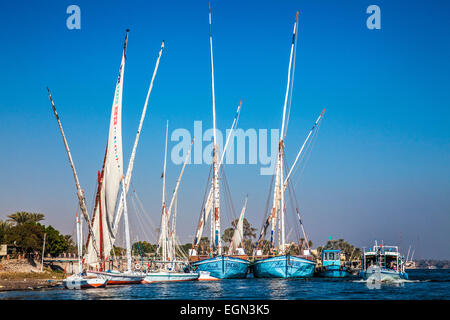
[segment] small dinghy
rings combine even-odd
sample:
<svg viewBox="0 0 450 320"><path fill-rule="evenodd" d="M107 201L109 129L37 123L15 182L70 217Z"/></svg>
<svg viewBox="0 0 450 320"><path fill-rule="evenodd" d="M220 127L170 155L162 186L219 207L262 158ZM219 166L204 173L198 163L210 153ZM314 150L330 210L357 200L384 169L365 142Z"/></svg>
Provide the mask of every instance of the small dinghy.
<svg viewBox="0 0 450 320"><path fill-rule="evenodd" d="M186 273L184 272L175 272L165 271L161 271L159 272L155 272L147 273L147 274L143 280L142 283L146 284L150 283L163 282L188 281L190 281L197 280L199 277L199 273L191 272Z"/></svg>
<svg viewBox="0 0 450 320"><path fill-rule="evenodd" d="M63 284L66 289L80 289L101 288L105 288L107 284L107 279L100 278L95 276L85 276L77 274L78 275L73 275L63 280Z"/></svg>

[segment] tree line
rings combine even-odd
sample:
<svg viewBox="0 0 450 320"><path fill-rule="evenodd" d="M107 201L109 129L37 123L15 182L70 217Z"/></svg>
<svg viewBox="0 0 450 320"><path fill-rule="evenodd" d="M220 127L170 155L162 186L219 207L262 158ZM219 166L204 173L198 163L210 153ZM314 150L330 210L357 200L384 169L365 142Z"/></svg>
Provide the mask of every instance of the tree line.
<svg viewBox="0 0 450 320"><path fill-rule="evenodd" d="M38 255L42 253L43 244L45 235L45 254L49 254L54 257L64 253L76 253L76 246L71 235L63 235L56 229L50 225L46 226L40 223L45 219L45 215L41 213L33 213L21 211L8 215L8 219L4 221L0 219L0 244L6 244L10 247L12 247L13 253L22 254L29 256Z"/></svg>
<svg viewBox="0 0 450 320"><path fill-rule="evenodd" d="M77 249L71 235L64 235L50 225L46 226L40 223L45 219L45 215L41 213L33 213L21 211L8 215L8 219L4 221L0 220L0 244L6 244L13 247L16 253L22 254L33 255L40 254L42 250L44 238L44 234L46 234L45 254L49 254L54 257L64 253L76 253ZM361 256L361 250L342 239L330 240L323 246L317 248L316 258L320 258L322 250L327 249L340 249L342 253L347 261L357 259ZM256 247L256 228L252 227L248 221L244 218L243 225L243 242L244 250L247 255L252 256ZM132 244L132 252L135 255L148 256L154 256L156 251L157 245L144 241L139 241ZM289 254L294 255L299 255L305 249L314 247L312 241L306 243L305 239L301 238L295 243L290 243L288 250ZM231 243L232 239L238 220L232 221L232 226L224 230L222 237L224 244L224 252L226 252ZM199 242L197 249L200 255L205 255L209 253L210 241L208 237L202 237ZM176 248L186 256L192 247L192 243L188 243L181 245ZM262 240L261 247L262 253L266 255L270 253L270 241ZM115 245L111 254L115 256L121 256L125 255L125 249Z"/></svg>

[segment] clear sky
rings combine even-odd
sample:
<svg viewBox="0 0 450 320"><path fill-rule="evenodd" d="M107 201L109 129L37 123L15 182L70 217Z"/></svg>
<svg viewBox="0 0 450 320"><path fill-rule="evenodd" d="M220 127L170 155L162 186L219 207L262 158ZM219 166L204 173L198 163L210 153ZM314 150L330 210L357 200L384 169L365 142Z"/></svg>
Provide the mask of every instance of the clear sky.
<svg viewBox="0 0 450 320"><path fill-rule="evenodd" d="M450 258L450 29L448 1L318 1L242 1L218 0L212 2L217 123L220 130L230 127L239 98L244 98L239 128L280 129L293 23L296 11L300 11L299 34L292 108L286 142L286 155L290 164L322 107L328 109L302 176L295 176L296 190L308 235L316 245L324 244L329 237L343 238L361 247L373 245L374 240L400 245L405 254L409 245L416 248L415 258ZM77 202L72 174L47 95L46 86L51 88L90 208L93 204L97 171L101 168L107 137L109 117L126 27L130 29L124 80L123 125L124 163L128 162L141 111L161 41L166 42L136 157L133 184L155 226L159 221L165 126L166 118L170 121L170 132L179 127L193 131L194 120L202 120L204 129L212 126L207 1L18 1L3 2L0 6L1 69L0 88L0 220L16 211L43 212L46 216L45 224L51 224L66 233L72 233ZM236 210L240 208L248 192L247 219L260 230L271 177L260 175L260 165L227 165L226 172ZM177 229L182 242L192 242L210 166L204 164L187 166L180 191ZM75 3L81 8L81 30L68 30L66 7ZM373 3L381 8L381 30L368 30L366 8ZM168 191L173 188L181 167L169 162L167 175ZM225 217L223 229L230 225Z"/></svg>

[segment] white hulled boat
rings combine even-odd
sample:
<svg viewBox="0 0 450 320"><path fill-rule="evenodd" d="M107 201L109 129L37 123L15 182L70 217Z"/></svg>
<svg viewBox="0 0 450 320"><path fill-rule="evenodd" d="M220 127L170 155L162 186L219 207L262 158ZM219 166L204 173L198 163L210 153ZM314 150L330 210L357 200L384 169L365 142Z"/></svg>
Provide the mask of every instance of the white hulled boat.
<svg viewBox="0 0 450 320"><path fill-rule="evenodd" d="M405 270L405 258L400 254L398 246L386 246L382 244L378 245L375 240L375 245L367 250L365 248L361 258L361 265L360 276L364 279L370 281L386 282L399 280L402 279L408 279L408 275Z"/></svg>
<svg viewBox="0 0 450 320"><path fill-rule="evenodd" d="M168 120L166 128L165 151L164 162L162 178L163 178L162 203L161 223L156 254L160 256L160 260L152 261L159 268L155 271L147 271L146 275L142 282L145 283L164 282L183 281L198 280L199 274L194 272L190 272L187 267L188 261L177 261L177 254L176 220L177 212L177 197L179 188L185 167L189 159L193 141L192 140L190 148L187 153L168 208L166 205L165 181L166 177L167 146L168 132Z"/></svg>
<svg viewBox="0 0 450 320"><path fill-rule="evenodd" d="M72 275L63 280L63 284L65 288L70 289L83 289L98 288L102 288L106 287L107 283L107 279L100 277L96 275L90 276L82 273L82 267L81 259L82 255L82 225L77 213L76 215L76 224L77 240L78 262L78 273Z"/></svg>

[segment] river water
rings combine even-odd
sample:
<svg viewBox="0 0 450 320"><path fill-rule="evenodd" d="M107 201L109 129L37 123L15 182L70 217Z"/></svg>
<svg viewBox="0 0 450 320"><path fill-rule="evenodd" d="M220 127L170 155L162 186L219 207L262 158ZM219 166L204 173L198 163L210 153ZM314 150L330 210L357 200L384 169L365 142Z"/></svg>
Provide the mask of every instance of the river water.
<svg viewBox="0 0 450 320"><path fill-rule="evenodd" d="M110 286L104 289L69 290L58 288L30 291L18 291L0 292L0 299L29 300L84 300L113 299L142 300L171 299L213 300L218 299L234 299L238 300L253 299L286 299L290 300L303 299L315 300L332 299L338 299L351 300L355 299L386 300L400 299L405 300L420 300L441 299L450 300L450 269L417 270L408 270L409 280L390 284L372 285L358 278L332 279L313 278L309 279L230 279L218 281L198 281L115 286Z"/></svg>

